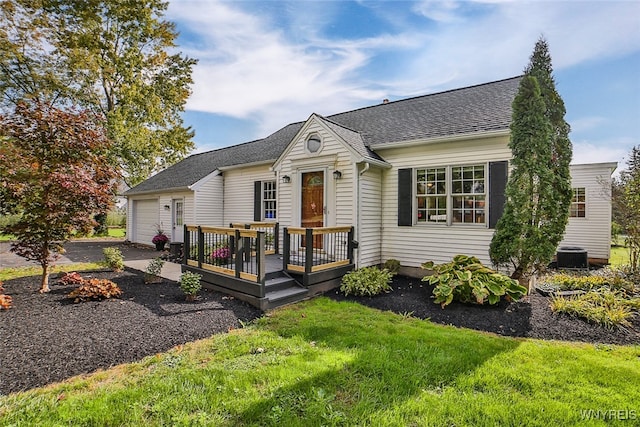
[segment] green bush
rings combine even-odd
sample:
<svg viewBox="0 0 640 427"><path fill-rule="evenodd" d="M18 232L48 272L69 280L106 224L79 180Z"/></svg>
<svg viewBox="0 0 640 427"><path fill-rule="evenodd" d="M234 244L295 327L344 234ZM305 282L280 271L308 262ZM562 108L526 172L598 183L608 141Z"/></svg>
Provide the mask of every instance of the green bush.
<svg viewBox="0 0 640 427"><path fill-rule="evenodd" d="M421 280L435 286L433 292L434 300L443 308L454 300L465 303L488 304L497 304L503 296L511 300L518 300L528 291L516 281L491 269L484 266L475 256L456 255L451 262L439 265L435 265L432 261L423 264L422 268L433 271L432 275L426 276Z"/></svg>
<svg viewBox="0 0 640 427"><path fill-rule="evenodd" d="M397 274L399 270L401 265L399 261L396 259L389 259L384 263L383 267L393 274Z"/></svg>
<svg viewBox="0 0 640 427"><path fill-rule="evenodd" d="M194 298L198 291L202 288L201 279L201 275L188 271L181 274L179 281L180 289L189 297Z"/></svg>
<svg viewBox="0 0 640 427"><path fill-rule="evenodd" d="M609 268L596 271L592 274L586 275L574 275L563 273L550 275L540 280L540 282L548 287L563 291L564 290L582 290L587 291L604 287L616 290L623 290L627 292L634 292L635 288L634 284L625 278L625 275L618 270L608 269Z"/></svg>
<svg viewBox="0 0 640 427"><path fill-rule="evenodd" d="M161 257L157 257L153 259L152 259L145 270L145 273L156 276L160 275L164 262Z"/></svg>
<svg viewBox="0 0 640 427"><path fill-rule="evenodd" d="M381 270L375 267L365 267L347 273L342 279L342 283L340 290L346 295L352 294L358 296L372 296L377 295L383 292L388 292L392 290L390 285L393 274L386 269Z"/></svg>
<svg viewBox="0 0 640 427"><path fill-rule="evenodd" d="M124 260L123 256L121 252L118 248L112 247L108 247L103 249L103 253L105 258L105 263L107 267L115 271L122 271L124 268Z"/></svg>
<svg viewBox="0 0 640 427"><path fill-rule="evenodd" d="M564 313L576 316L610 329L615 327L624 326L630 326L629 319L634 315L636 310L640 309L640 298L630 298L622 291L617 291L606 288L601 288L596 290L591 290L581 295L570 297L553 297L551 304L551 309L555 312Z"/></svg>

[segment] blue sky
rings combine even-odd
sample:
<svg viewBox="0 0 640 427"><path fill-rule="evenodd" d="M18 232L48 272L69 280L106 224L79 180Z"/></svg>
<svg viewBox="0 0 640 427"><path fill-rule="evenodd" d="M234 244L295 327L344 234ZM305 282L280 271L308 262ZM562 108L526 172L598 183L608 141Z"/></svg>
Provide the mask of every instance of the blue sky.
<svg viewBox="0 0 640 427"><path fill-rule="evenodd" d="M179 50L200 61L194 70L193 92L184 115L185 123L193 128L198 152L263 138L289 123L306 120L313 112L328 115L380 103L385 98L394 100L494 81L519 75L526 66L537 39L542 35L547 39L552 57L557 88L565 102L574 150L574 163L617 161L622 167L627 154L634 145L640 145L640 1L556 1L514 2L497 0L451 1L256 1L170 0L167 18L177 24Z"/></svg>

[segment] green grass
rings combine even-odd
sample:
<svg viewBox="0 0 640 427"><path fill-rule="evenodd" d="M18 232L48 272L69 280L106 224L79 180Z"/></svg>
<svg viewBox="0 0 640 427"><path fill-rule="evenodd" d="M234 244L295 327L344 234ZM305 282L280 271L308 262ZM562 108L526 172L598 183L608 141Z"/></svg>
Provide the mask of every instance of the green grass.
<svg viewBox="0 0 640 427"><path fill-rule="evenodd" d="M124 238L126 234L126 228L108 228L108 237ZM0 234L0 241L11 241L15 239L15 236L8 234ZM84 238L99 238L103 236L85 236Z"/></svg>
<svg viewBox="0 0 640 427"><path fill-rule="evenodd" d="M4 268L0 269L0 281L4 281L22 277L35 276L41 276L43 270L38 266L29 266L31 267L26 267ZM66 264L56 265L51 269L51 273L96 270L105 268L103 264L99 263L74 263L72 264Z"/></svg>
<svg viewBox="0 0 640 427"><path fill-rule="evenodd" d="M584 411L633 411L639 418L640 346L624 347L503 338L483 333L432 324L428 321L378 311L352 303L318 298L273 312L246 328L185 345L147 359L32 391L0 397L0 425L72 425L279 426L361 425L378 426L467 426L522 425L557 426L582 424ZM589 425L608 425L609 421L592 421ZM633 425L625 420L618 425Z"/></svg>
<svg viewBox="0 0 640 427"><path fill-rule="evenodd" d="M108 231L108 236L111 237L124 238L126 234L126 229L124 228L109 228Z"/></svg>
<svg viewBox="0 0 640 427"><path fill-rule="evenodd" d="M629 265L629 248L621 246L612 246L610 256L609 262L612 267L618 267L622 265Z"/></svg>

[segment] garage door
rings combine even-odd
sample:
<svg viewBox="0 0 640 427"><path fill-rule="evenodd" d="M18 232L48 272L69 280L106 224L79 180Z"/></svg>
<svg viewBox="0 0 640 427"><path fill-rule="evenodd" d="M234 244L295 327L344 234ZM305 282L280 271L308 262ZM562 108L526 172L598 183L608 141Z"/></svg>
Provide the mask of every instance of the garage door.
<svg viewBox="0 0 640 427"><path fill-rule="evenodd" d="M132 241L138 243L150 245L153 238L156 233L156 225L158 222L158 201L154 199L150 199L146 200L133 200L133 236Z"/></svg>

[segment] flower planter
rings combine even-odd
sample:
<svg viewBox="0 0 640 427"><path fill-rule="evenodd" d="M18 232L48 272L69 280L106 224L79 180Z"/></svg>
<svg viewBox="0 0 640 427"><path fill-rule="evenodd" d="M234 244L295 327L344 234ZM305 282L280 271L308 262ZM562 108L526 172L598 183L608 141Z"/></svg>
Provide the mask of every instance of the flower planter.
<svg viewBox="0 0 640 427"><path fill-rule="evenodd" d="M165 243L167 242L160 242L155 244L157 252L158 251L164 251L165 249Z"/></svg>

